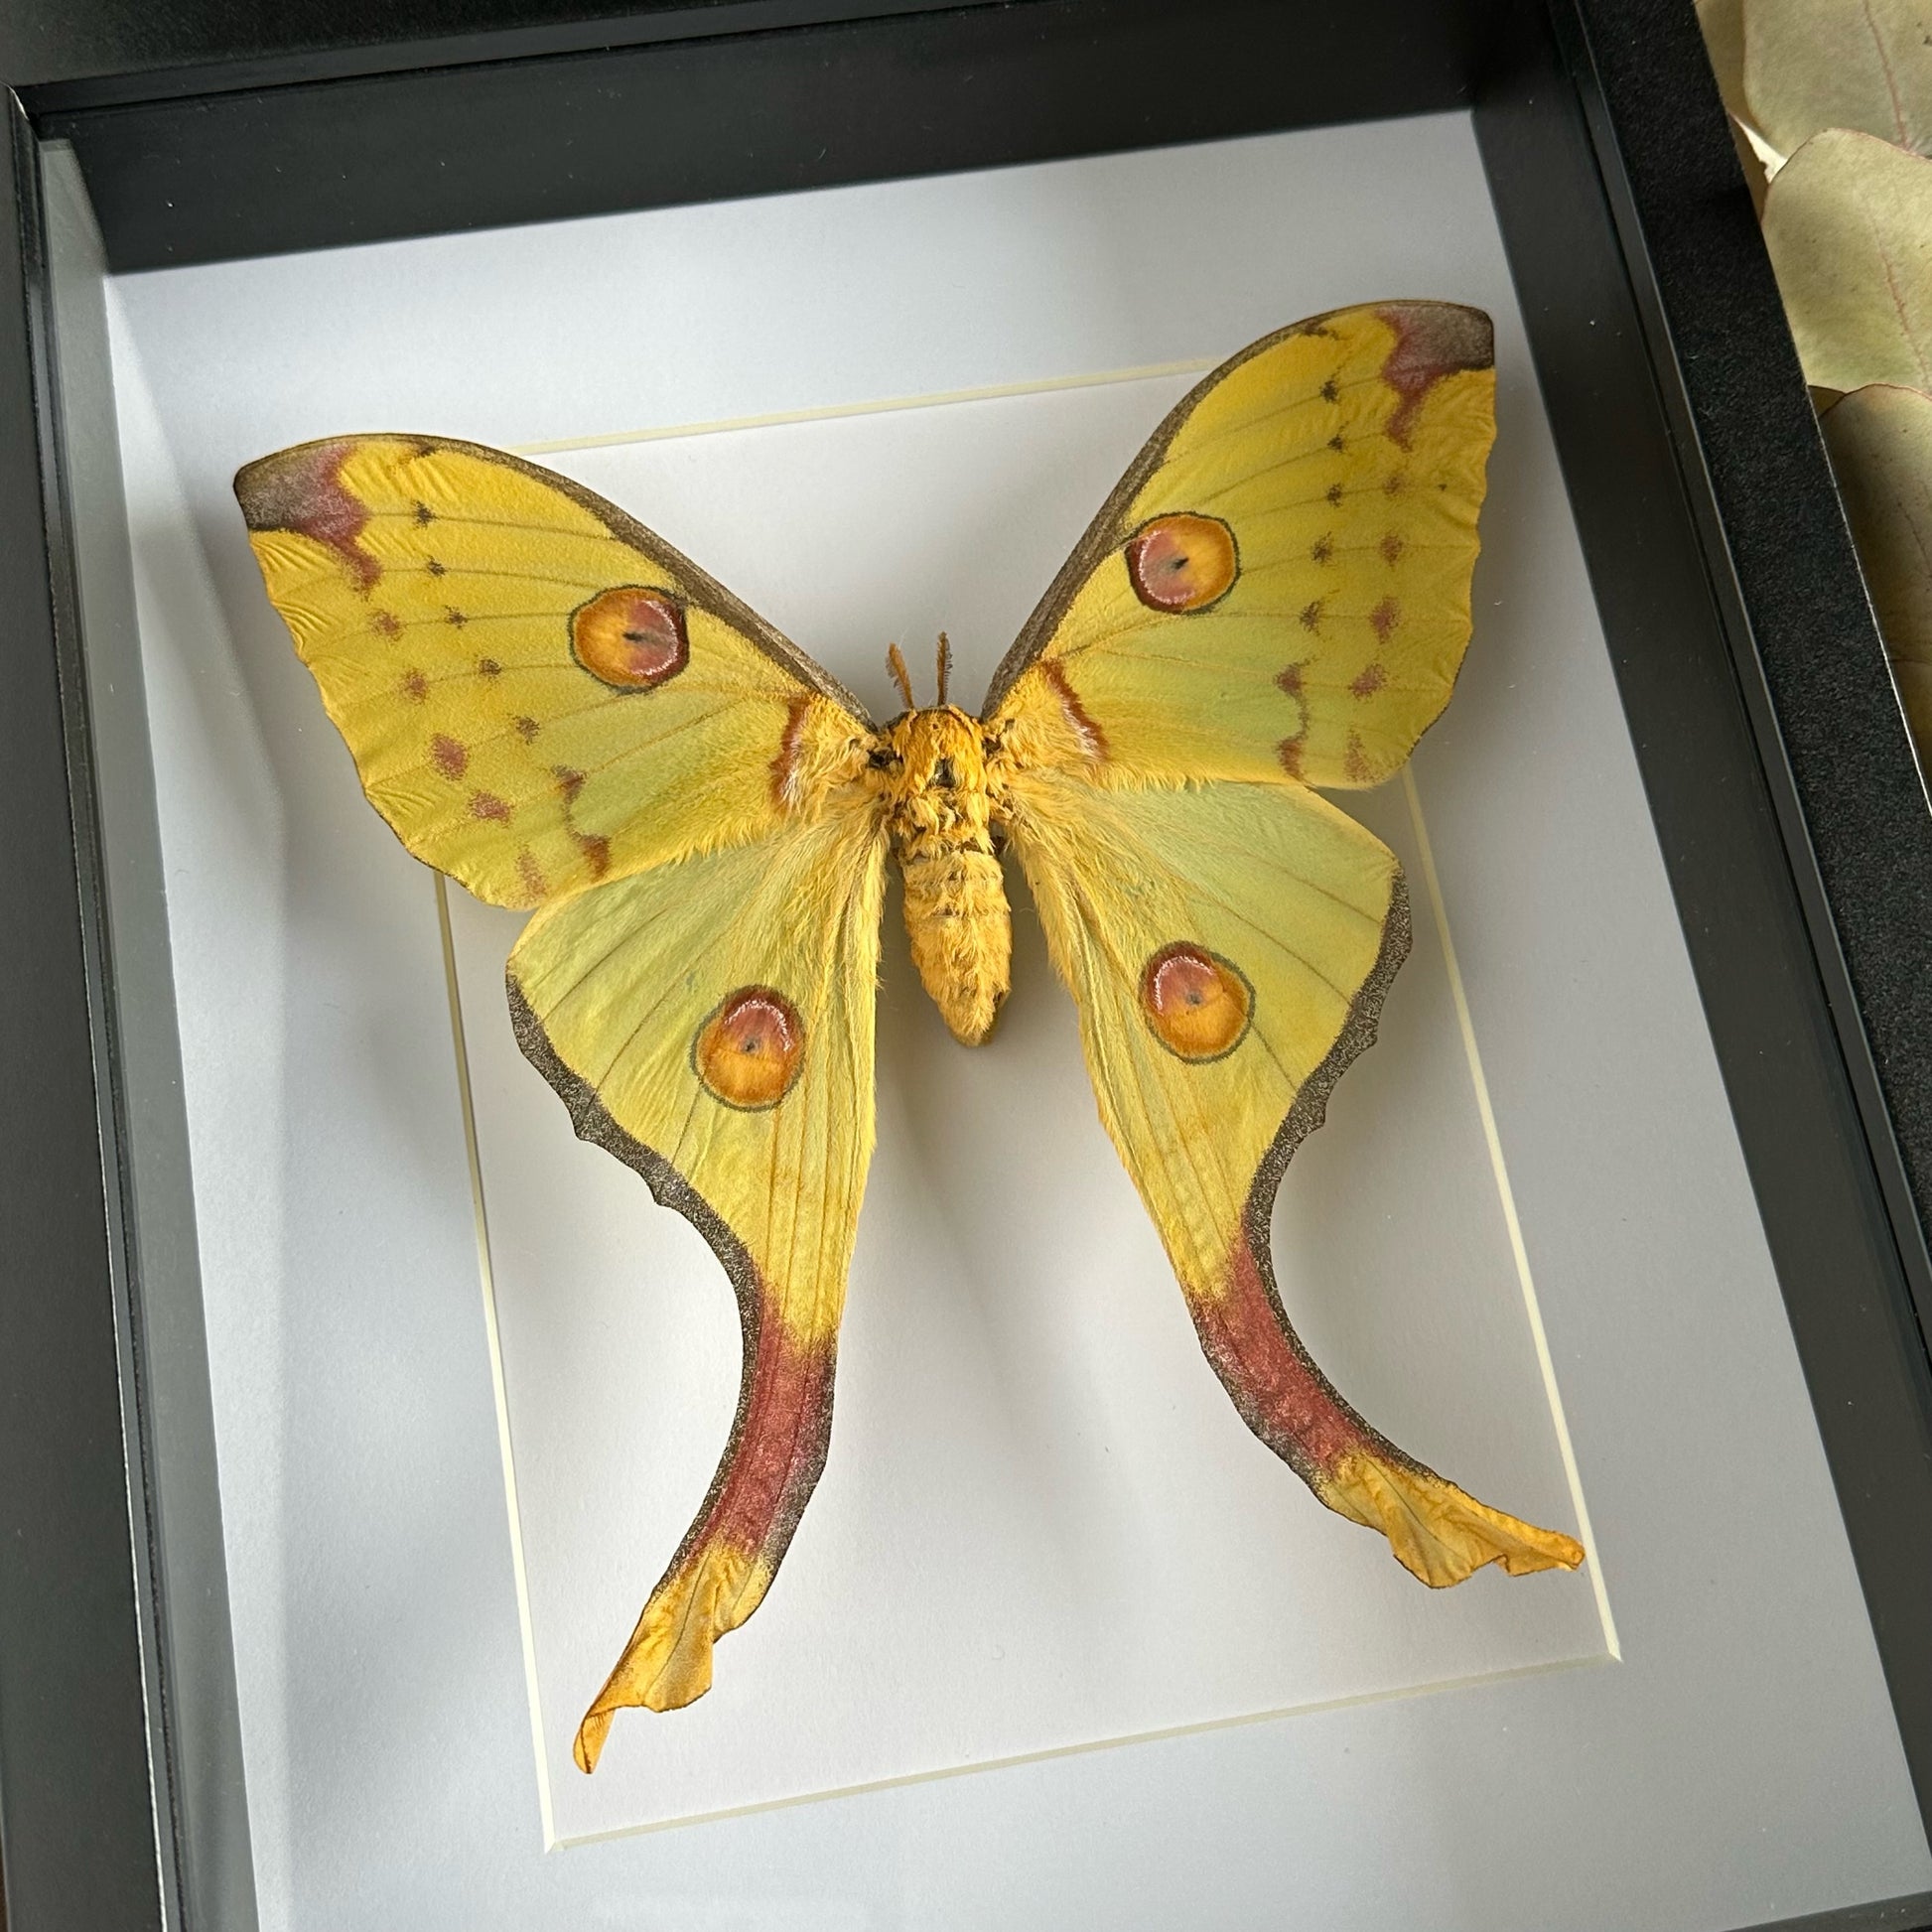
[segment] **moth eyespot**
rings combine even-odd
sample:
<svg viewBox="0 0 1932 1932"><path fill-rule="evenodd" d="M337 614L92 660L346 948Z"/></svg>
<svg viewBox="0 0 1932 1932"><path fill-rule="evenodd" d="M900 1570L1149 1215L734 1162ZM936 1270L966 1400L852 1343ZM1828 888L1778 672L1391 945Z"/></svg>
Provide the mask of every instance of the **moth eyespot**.
<svg viewBox="0 0 1932 1932"><path fill-rule="evenodd" d="M752 985L731 993L708 1018L693 1040L692 1064L702 1084L716 1099L740 1111L761 1111L776 1105L788 1091L801 1066L805 1029L794 1005L775 989Z"/></svg>
<svg viewBox="0 0 1932 1932"><path fill-rule="evenodd" d="M1125 552L1130 581L1139 600L1150 609L1166 613L1190 613L1210 607L1229 591L1239 572L1238 549L1230 526L1217 517L1182 512L1156 518L1143 525L1129 540Z"/></svg>
<svg viewBox="0 0 1932 1932"><path fill-rule="evenodd" d="M1235 1049L1251 1026L1254 1002L1253 986L1232 962L1188 942L1174 942L1152 954L1143 971L1139 999L1149 1027L1161 1043L1183 1060L1201 1062L1221 1058Z"/></svg>
<svg viewBox="0 0 1932 1932"><path fill-rule="evenodd" d="M576 610L570 619L572 651L579 665L606 684L620 690L655 689L684 670L689 660L689 644L683 604L671 595L638 587L621 587L605 592Z"/></svg>

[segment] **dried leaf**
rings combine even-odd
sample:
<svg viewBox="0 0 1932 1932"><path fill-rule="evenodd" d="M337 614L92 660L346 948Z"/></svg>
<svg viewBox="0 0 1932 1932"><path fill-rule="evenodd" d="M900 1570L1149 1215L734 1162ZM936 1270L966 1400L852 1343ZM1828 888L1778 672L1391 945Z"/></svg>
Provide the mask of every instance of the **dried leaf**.
<svg viewBox="0 0 1932 1932"><path fill-rule="evenodd" d="M1733 118L1731 124L1733 131L1733 142L1747 149L1767 185L1785 165L1788 155L1775 147L1749 123ZM1762 196L1757 201L1760 219L1762 214Z"/></svg>
<svg viewBox="0 0 1932 1932"><path fill-rule="evenodd" d="M1922 756L1932 762L1932 396L1907 388L1876 383L1846 396L1823 416L1822 426L1904 709Z"/></svg>
<svg viewBox="0 0 1932 1932"><path fill-rule="evenodd" d="M1741 117L1746 114L1743 90L1744 29L1741 0L1696 0L1699 23L1726 112Z"/></svg>
<svg viewBox="0 0 1932 1932"><path fill-rule="evenodd" d="M1924 154L1932 145L1932 0L1740 0L1742 90L1747 106L1733 108L1777 150L1789 154L1814 135L1828 128L1857 129Z"/></svg>
<svg viewBox="0 0 1932 1932"><path fill-rule="evenodd" d="M1861 132L1833 130L1814 136L1795 152L1769 185L1764 209L1764 233L1807 378L1813 385L1849 391L1876 381L1932 389L1932 161Z"/></svg>
<svg viewBox="0 0 1932 1932"><path fill-rule="evenodd" d="M1744 38L1742 0L1697 0L1699 22L1726 115L1732 140L1754 207L1761 215L1768 171L1755 149L1752 131L1745 124L1746 109L1743 86Z"/></svg>

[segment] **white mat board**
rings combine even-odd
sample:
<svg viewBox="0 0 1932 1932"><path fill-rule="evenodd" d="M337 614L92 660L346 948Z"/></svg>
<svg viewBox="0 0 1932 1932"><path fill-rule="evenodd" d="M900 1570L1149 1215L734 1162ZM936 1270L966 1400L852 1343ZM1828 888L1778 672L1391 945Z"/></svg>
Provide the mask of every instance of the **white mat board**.
<svg viewBox="0 0 1932 1932"><path fill-rule="evenodd" d="M117 361L196 1173L257 1873L268 1926L1724 1926L1932 1883L1831 1491L1624 735L1467 123L1455 116L135 277L118 285ZM1415 767L1624 1661L1503 1678L546 1853L434 898L356 791L346 757L260 595L226 479L247 458L319 433L424 428L511 446L1026 382L1217 355L1299 315L1388 295L1435 295L1489 307L1498 322L1501 426L1475 642L1456 701ZM920 1656L900 1601L896 1672L865 1686L897 1710L939 1669L1017 1682L1014 1648L968 1613L967 1554L997 1553L1063 1647L1155 1571L1169 1591L1190 1566L1229 1605L1241 1647L1196 1658L1170 1684L1119 1695L1146 1633L1128 1617L1029 1719L1043 1747L1602 1648L1591 1582L1489 1577L1444 1596L1410 1589L1373 1539L1327 1518L1244 1436L1198 1359L1130 1191L1105 1155L1055 992L1022 914L1021 987L999 1045L968 1055L939 1037L891 948L880 1056L889 1143L867 1214L843 1360L832 1465L772 1597L722 1649L715 1705L695 1725L727 1732L760 1676L805 1683L830 1611L881 1576L949 1606ZM1415 1449L1498 1502L1569 1522L1520 1296L1468 1131L1471 1086L1418 891L1419 954L1398 981L1386 1037L1337 1090L1333 1123L1298 1159L1278 1234L1285 1286L1342 1386ZM689 487L665 530L870 694L883 637L948 626L983 668L1155 413L1152 391L963 406L872 432L810 433L930 467L929 501L895 505L897 543L860 582L786 563L714 491L695 444L659 446ZM505 1313L511 1404L607 1370L587 1302L652 1328L675 1310L672 1396L632 1404L675 1470L600 1465L639 1518L577 1587L600 1499L529 1463L546 1504L531 1572L546 1751L559 1744L700 1491L730 1407L729 1299L715 1278L652 1303L639 1256L687 1241L613 1163L556 1143L562 1110L539 1091L506 1107L484 1158L500 1171L531 1134L613 1204L534 1304L553 1230L519 1236L520 1315ZM802 1715L785 1757L736 1785L746 1802L1001 1749L1000 1699L919 1736ZM719 1769L677 1794L651 1725L624 1719L590 1784L554 1770L561 1836L730 1798ZM500 1050L486 969L503 922L461 916L479 1088L526 1076ZM838 511L764 434L773 531ZM1393 1186L1414 1146L1385 1132L1406 1099L1451 1119L1426 1182ZM1385 1263L1415 1253L1423 1219L1467 1298L1400 1306L1375 1297L1440 1291ZM565 462L650 519L642 455L587 451ZM1229 1538L1271 1541L1281 1614L1227 1578ZM1184 214L1202 233L1184 277L1150 272L1144 237ZM1002 605L984 572L941 568L996 540L1032 545ZM1024 1184L1047 1155L1066 1160L1072 1212ZM920 1516L921 1481L962 1499L947 1522ZM881 1515L918 1530L910 1549L879 1539ZM1360 1629L1336 1646L1335 1605L1358 1605Z"/></svg>

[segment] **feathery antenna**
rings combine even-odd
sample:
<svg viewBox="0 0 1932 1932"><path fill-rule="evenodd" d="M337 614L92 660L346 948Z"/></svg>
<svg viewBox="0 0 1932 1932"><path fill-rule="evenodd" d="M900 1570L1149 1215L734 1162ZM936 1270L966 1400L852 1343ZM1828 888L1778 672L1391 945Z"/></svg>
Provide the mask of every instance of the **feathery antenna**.
<svg viewBox="0 0 1932 1932"><path fill-rule="evenodd" d="M898 645L895 642L889 646L888 657L889 668L908 710L917 709L913 695L906 666Z"/></svg>

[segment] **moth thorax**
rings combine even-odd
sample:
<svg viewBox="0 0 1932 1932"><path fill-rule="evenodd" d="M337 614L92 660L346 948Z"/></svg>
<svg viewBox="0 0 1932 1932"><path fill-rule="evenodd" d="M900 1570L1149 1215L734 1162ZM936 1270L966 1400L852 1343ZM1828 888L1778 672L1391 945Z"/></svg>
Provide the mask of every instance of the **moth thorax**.
<svg viewBox="0 0 1932 1932"><path fill-rule="evenodd" d="M890 761L887 780L888 801L896 835L902 837L964 818L984 826L987 783L986 755L978 721L949 705L908 712L886 729Z"/></svg>

